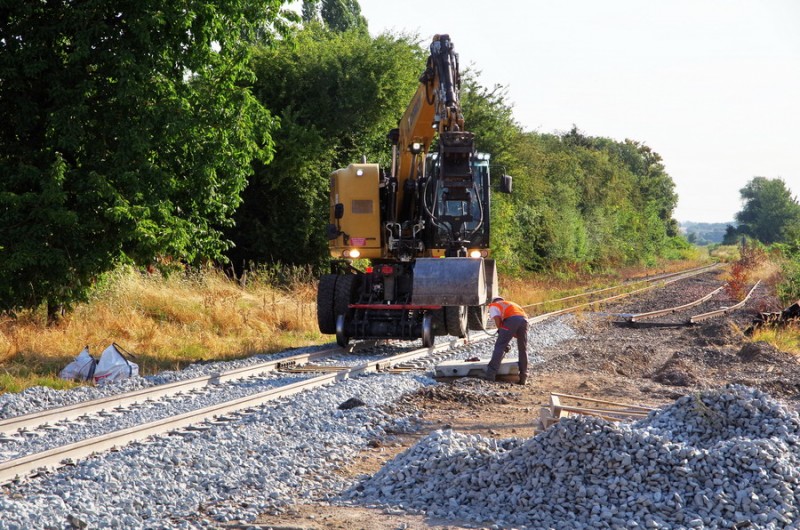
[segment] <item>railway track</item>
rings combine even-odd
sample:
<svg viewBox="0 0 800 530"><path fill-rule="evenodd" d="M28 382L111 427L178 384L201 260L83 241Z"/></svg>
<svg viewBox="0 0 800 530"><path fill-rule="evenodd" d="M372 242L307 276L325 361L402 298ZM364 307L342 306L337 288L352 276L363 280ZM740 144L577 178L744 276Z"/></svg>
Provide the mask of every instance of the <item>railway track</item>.
<svg viewBox="0 0 800 530"><path fill-rule="evenodd" d="M343 351L337 347L266 362L242 368L124 393L62 407L54 408L21 416L0 420L0 441L9 441L22 432L39 427L65 421L84 416L123 408L150 400L155 400L185 392L190 392L231 381L261 375L275 370L285 363L307 362L329 356L333 353Z"/></svg>
<svg viewBox="0 0 800 530"><path fill-rule="evenodd" d="M706 302L711 299L725 287L721 286L711 292L697 299L687 303L676 306L645 312L633 314L619 314L626 322L635 324L644 320L666 316L675 313L683 312ZM692 325L713 318L720 317L744 306L750 298L755 290L761 284L759 279L742 300L734 305L722 307L718 309L689 316L686 320L677 325Z"/></svg>
<svg viewBox="0 0 800 530"><path fill-rule="evenodd" d="M530 323L536 323L559 315L578 311L584 309L594 307L647 291L720 268L721 264L713 264L682 271L662 274L631 282L625 282L619 285L578 294L548 302L544 302L523 306L525 309L553 302L560 302L585 297L590 297L605 292L633 287L633 290L623 292L619 294L608 296L601 299L593 300L528 318Z"/></svg>
<svg viewBox="0 0 800 530"><path fill-rule="evenodd" d="M689 318L689 324L695 324L704 320L724 315L744 306L761 282L760 279L750 290L743 300L733 306L721 308L717 310L693 316Z"/></svg>
<svg viewBox="0 0 800 530"><path fill-rule="evenodd" d="M666 273L640 278L630 279L621 283L621 284L593 290L555 299L530 304L523 306L525 309L541 306L565 302L571 300L590 297L607 292L632 287L632 286L653 284L662 281L667 283L693 275L719 268L721 264L713 264L678 272ZM605 302L613 299L602 299L600 302Z"/></svg>
<svg viewBox="0 0 800 530"><path fill-rule="evenodd" d="M693 301L678 306L634 314L624 314L620 316L630 323L634 323L649 319L655 318L686 310L699 305L709 300L723 289L725 286L721 286L713 291Z"/></svg>
<svg viewBox="0 0 800 530"><path fill-rule="evenodd" d="M0 485L35 475L41 470L59 467L98 452L120 447L133 441L186 428L202 429L206 427L193 427L205 421L230 421L236 414L297 393L337 382L348 378L379 371L387 371L394 366L410 362L420 357L436 355L466 343L468 339L458 339L428 348L416 349L349 366L337 366L334 371L322 366L315 366L308 377L259 392L131 427L84 439L77 442L10 459L0 463ZM308 354L303 354L231 371L141 390L70 406L3 420L3 426L6 443L28 436L46 436L50 430L62 431L69 428L70 422L90 420L89 414L109 415L122 414L160 398L185 394L245 378L259 377L271 371L285 370L292 372L294 366L313 360L329 358L332 352L342 354L342 349L337 347Z"/></svg>
<svg viewBox="0 0 800 530"><path fill-rule="evenodd" d="M14 457L0 463L0 485L37 475L41 471L71 464L78 459L156 435L188 429L207 429L203 422L224 422L234 420L237 416L266 403L291 396L300 392L369 373L413 370L451 356L460 346L494 337L493 333L483 331L465 338L440 343L428 348L418 348L350 366L308 366L311 361L319 361L344 352L341 348L335 347L274 360L247 367L122 394L0 421L0 441L12 442L28 436L45 436L52 430L69 429L69 421L91 421L90 415L105 415L124 414L128 409L146 405L170 396L189 395L250 378L259 378L276 371L301 372L306 377L234 399L92 437L62 446ZM675 273L664 274L634 282L643 286L630 291L531 317L533 324L556 316L605 303L712 270L717 264ZM574 299L580 296L591 296L632 285L628 282L624 285L587 292L560 300Z"/></svg>

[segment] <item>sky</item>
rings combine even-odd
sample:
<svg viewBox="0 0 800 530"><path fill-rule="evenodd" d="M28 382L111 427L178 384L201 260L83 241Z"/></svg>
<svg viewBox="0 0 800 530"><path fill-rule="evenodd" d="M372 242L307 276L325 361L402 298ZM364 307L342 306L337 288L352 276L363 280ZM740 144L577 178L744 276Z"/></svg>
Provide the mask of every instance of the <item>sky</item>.
<svg viewBox="0 0 800 530"><path fill-rule="evenodd" d="M753 177L782 178L795 197L800 196L800 0L401 0L358 0L372 35L388 32L417 35L426 46L435 33L449 33L462 65L479 71L483 86L504 85L516 120L527 131L554 133L569 131L574 125L586 135L641 141L660 154L680 196L674 216L678 221L731 222L742 206L740 191Z"/></svg>

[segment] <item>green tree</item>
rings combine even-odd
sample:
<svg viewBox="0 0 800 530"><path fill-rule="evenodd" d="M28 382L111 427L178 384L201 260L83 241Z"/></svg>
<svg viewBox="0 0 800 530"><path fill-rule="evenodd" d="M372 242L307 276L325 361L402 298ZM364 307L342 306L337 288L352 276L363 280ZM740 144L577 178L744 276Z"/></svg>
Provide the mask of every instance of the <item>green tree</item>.
<svg viewBox="0 0 800 530"><path fill-rule="evenodd" d="M575 127L560 136L529 132L518 134L511 145L511 174L515 176L513 202L520 222L500 228L513 231L515 262L531 270L591 270L625 263L650 262L667 253L676 245L677 223L671 218L677 199L671 178L666 174L660 156L645 145L629 140L619 142L606 138L590 137Z"/></svg>
<svg viewBox="0 0 800 530"><path fill-rule="evenodd" d="M396 125L418 85L418 77L424 68L424 51L409 38L384 35L374 38L360 31L334 32L312 23L301 31L293 40L277 47L258 50L254 57L253 66L257 76L255 95L280 118L280 128L273 133L278 146L274 159L268 166L258 165L244 193L244 203L236 215L236 227L227 232L236 245L228 254L237 268L252 262L278 262L296 264L320 264L328 253L325 232L328 215L329 175L333 170L361 160L362 155L386 168L390 160L390 147L385 134Z"/></svg>
<svg viewBox="0 0 800 530"><path fill-rule="evenodd" d="M740 233L737 228L732 225L727 225L725 233L723 237L722 244L725 245L734 245L738 243L740 237Z"/></svg>
<svg viewBox="0 0 800 530"><path fill-rule="evenodd" d="M674 182L666 172L662 157L645 144L627 139L619 147L621 157L632 173L637 176L637 186L643 201L654 208L657 216L666 230L667 235L676 236L679 232L677 223L672 216L678 200Z"/></svg>
<svg viewBox="0 0 800 530"><path fill-rule="evenodd" d="M782 179L770 179L763 177L754 177L740 192L744 204L743 209L734 216L739 223L738 231L743 234L748 235L766 244L787 241L788 233L796 230L800 223L800 206Z"/></svg>
<svg viewBox="0 0 800 530"><path fill-rule="evenodd" d="M220 234L239 202L253 158L267 162L273 146L269 134L273 119L249 92L248 49L254 39L288 23L279 0L239 0L162 2L153 0L32 2L12 0L0 10L0 162L0 308L8 310L48 303L51 316L59 306L83 297L95 276L127 258L144 264L160 254L188 261L217 256L228 246Z"/></svg>
<svg viewBox="0 0 800 530"><path fill-rule="evenodd" d="M491 154L493 163L497 165L506 165L513 166L515 162L513 156L512 149L522 131L520 125L514 120L512 107L508 99L507 88L501 85L496 85L490 89L483 87L480 83L479 78L480 72L467 70L461 74L460 100L465 120L466 129L475 133L476 150Z"/></svg>
<svg viewBox="0 0 800 530"><path fill-rule="evenodd" d="M337 32L343 32L353 30L360 31L366 33L368 25L366 20L361 14L361 9L357 0L304 0L302 6L302 20L307 23L320 20L330 29Z"/></svg>

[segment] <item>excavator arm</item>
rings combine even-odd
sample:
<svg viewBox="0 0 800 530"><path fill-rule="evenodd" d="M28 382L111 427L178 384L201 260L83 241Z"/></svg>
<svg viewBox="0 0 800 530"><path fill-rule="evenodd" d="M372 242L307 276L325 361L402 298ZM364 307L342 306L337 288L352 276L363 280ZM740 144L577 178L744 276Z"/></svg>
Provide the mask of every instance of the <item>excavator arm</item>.
<svg viewBox="0 0 800 530"><path fill-rule="evenodd" d="M424 230L430 231L433 225L442 228L426 199L429 181L433 178L448 190L446 197L455 201L472 203L481 199L473 193L471 160L474 153L473 134L464 131L464 120L458 96L458 89L460 84L458 58L448 35L436 35L431 44L425 71L420 78L420 85L401 119L398 128L390 132L389 136L393 144L392 171L390 182L389 214L387 218L387 236L389 249L399 256L409 259L426 248L419 236ZM439 136L438 175L425 175L426 163L433 141ZM464 246L455 234L451 239L454 245Z"/></svg>
<svg viewBox="0 0 800 530"><path fill-rule="evenodd" d="M436 134L448 131L463 130L464 122L458 98L458 87L460 83L458 65L458 57L448 35L436 35L430 47L431 53L428 58L426 68L420 79L420 84L416 92L399 123L399 150L409 152L413 143L421 143L423 152L427 153Z"/></svg>

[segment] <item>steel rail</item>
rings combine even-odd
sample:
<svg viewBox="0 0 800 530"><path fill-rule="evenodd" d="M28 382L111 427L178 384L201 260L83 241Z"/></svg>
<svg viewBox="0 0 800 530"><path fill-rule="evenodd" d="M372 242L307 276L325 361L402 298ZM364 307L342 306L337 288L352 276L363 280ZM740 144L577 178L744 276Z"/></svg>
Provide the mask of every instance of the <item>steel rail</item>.
<svg viewBox="0 0 800 530"><path fill-rule="evenodd" d="M555 303L588 296L604 292L642 283L649 283L670 278L691 272L703 272L707 270L712 270L719 267L721 264L715 263L716 264L706 265L692 269L676 272L662 274L647 278L635 279L624 282L618 285L608 287L556 299L539 302L522 306L524 309L534 307L551 303Z"/></svg>
<svg viewBox="0 0 800 530"><path fill-rule="evenodd" d="M732 306L723 308L713 311L693 316L688 320L687 324L693 324L722 315L742 307L748 301L752 294L761 282L760 279L751 289L743 300Z"/></svg>
<svg viewBox="0 0 800 530"><path fill-rule="evenodd" d="M678 273L671 273L668 275L660 277L658 282L635 290L598 300L588 302L574 306L532 317L528 319L529 323L537 323L553 317L568 313L575 312L583 308L600 305L659 287L685 279L702 273L709 269L719 267L719 263L713 265L689 270Z"/></svg>
<svg viewBox="0 0 800 530"><path fill-rule="evenodd" d="M0 436L7 436L25 430L115 408L121 408L146 401L213 386L230 381L254 376L276 370L283 365L294 363L302 363L326 357L332 353L340 353L344 350L338 347L282 358L240 368L176 382L154 386L74 404L0 420Z"/></svg>
<svg viewBox="0 0 800 530"><path fill-rule="evenodd" d="M647 319L665 315L673 313L694 307L710 299L724 288L724 286L720 286L720 287L698 299L682 305L658 310L634 314L628 314L620 315L627 321L632 323Z"/></svg>
<svg viewBox="0 0 800 530"><path fill-rule="evenodd" d="M437 351L468 343L467 339L459 339L428 348L424 348L402 353L377 362L364 363L341 371L328 373L266 391L152 422L109 433L45 451L0 463L0 485L31 476L39 470L57 467L98 452L122 446L131 442L162 434L218 417L252 408L277 399L290 396L303 391L319 387L358 375L382 371L395 364L421 357Z"/></svg>

